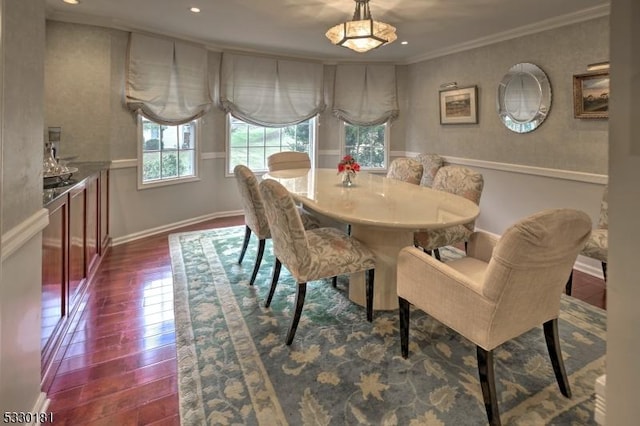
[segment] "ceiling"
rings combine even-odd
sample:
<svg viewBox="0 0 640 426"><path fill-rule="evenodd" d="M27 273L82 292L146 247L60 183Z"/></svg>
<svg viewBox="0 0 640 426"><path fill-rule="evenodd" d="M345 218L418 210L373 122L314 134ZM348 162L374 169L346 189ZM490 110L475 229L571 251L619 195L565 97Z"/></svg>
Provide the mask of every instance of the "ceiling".
<svg viewBox="0 0 640 426"><path fill-rule="evenodd" d="M358 53L331 44L324 35L328 27L352 18L355 6L354 0L81 0L79 5L69 5L60 0L46 0L48 19L96 25L125 30L147 31L202 43L214 50L230 49L318 59L324 62L351 61L410 63L568 24L608 15L610 0L370 0L372 18L394 25L397 29L398 41L366 53ZM202 11L196 14L189 11L192 6L198 6Z"/></svg>

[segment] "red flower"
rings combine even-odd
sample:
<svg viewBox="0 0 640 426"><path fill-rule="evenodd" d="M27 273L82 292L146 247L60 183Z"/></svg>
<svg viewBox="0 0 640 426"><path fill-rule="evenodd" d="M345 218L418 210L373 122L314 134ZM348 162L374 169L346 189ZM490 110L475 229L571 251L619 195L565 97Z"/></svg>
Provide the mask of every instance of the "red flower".
<svg viewBox="0 0 640 426"><path fill-rule="evenodd" d="M343 172L354 173L360 171L360 166L351 155L346 155L338 164L338 173L345 173Z"/></svg>

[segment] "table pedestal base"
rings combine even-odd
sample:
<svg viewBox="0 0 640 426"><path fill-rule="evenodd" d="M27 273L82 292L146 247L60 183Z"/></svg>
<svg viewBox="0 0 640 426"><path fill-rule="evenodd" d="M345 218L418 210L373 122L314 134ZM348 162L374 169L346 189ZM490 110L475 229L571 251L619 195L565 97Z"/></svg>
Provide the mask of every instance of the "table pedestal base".
<svg viewBox="0 0 640 426"><path fill-rule="evenodd" d="M351 235L364 244L376 254L376 261L374 287L374 299L373 306L374 310L393 310L398 309L398 302L396 280L397 258L400 250L407 246L413 246L413 231L400 229L379 229L363 225L353 224L351 228ZM365 272L351 274L349 284L349 299L360 306L365 306Z"/></svg>

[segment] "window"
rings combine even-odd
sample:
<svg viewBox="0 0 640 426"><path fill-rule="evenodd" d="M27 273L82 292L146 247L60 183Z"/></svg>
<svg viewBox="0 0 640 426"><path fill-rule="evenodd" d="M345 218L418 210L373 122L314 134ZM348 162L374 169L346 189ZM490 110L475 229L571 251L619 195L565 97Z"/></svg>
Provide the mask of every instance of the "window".
<svg viewBox="0 0 640 426"><path fill-rule="evenodd" d="M197 179L197 129L196 120L182 125L161 125L140 116L141 134L141 154L139 158L140 182L143 186L155 184L164 184L171 182Z"/></svg>
<svg viewBox="0 0 640 426"><path fill-rule="evenodd" d="M236 118L229 114L228 125L228 166L227 171L230 175L237 164L245 165L255 172L267 172L267 158L272 154L283 151L292 151L307 152L312 159L315 145L316 123L315 117L299 124L278 128L272 128L253 125Z"/></svg>
<svg viewBox="0 0 640 426"><path fill-rule="evenodd" d="M384 124L371 126L359 126L353 125L343 122L344 126L344 134L343 153L351 155L356 159L363 169L374 170L383 170L387 168L388 150L387 136L388 132L388 124Z"/></svg>

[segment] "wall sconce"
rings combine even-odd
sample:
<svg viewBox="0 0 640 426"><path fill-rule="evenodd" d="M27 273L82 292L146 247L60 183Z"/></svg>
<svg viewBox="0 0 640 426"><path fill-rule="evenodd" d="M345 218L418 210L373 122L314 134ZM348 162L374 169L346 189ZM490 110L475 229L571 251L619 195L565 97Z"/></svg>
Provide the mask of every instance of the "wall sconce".
<svg viewBox="0 0 640 426"><path fill-rule="evenodd" d="M603 70L611 68L610 67L609 61L603 61L605 62L600 62L587 65L587 70L590 71L596 71Z"/></svg>

